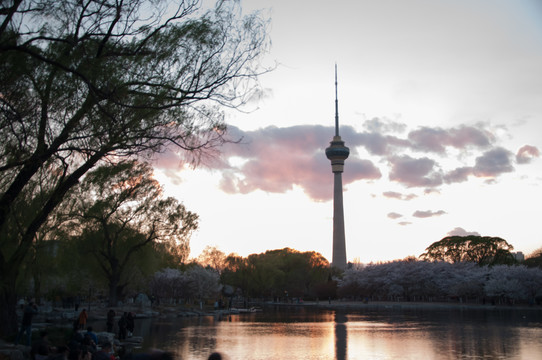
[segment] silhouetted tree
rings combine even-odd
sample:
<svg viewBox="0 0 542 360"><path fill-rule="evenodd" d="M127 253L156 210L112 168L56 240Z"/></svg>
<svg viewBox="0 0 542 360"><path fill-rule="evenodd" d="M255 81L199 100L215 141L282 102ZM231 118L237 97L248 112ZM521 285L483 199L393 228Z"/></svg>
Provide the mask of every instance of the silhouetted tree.
<svg viewBox="0 0 542 360"><path fill-rule="evenodd" d="M454 263L459 262L473 262L479 265L498 264L511 264L516 261L511 253L513 246L508 243L503 239L498 237L478 236L471 235L467 236L450 236L443 239L432 244L427 248L425 253L421 254L420 258L424 260L437 261L445 261Z"/></svg>
<svg viewBox="0 0 542 360"><path fill-rule="evenodd" d="M537 267L542 268L542 248L536 250L532 253L527 256L523 263L527 266L530 267Z"/></svg>
<svg viewBox="0 0 542 360"><path fill-rule="evenodd" d="M252 254L245 258L230 254L226 260L226 267L222 275L222 283L241 289L246 296L257 297L284 297L286 293L290 297L317 297L316 290L326 291L325 287L329 274L329 263L321 254L314 252L301 252L287 248L277 250L272 250L257 254Z"/></svg>
<svg viewBox="0 0 542 360"><path fill-rule="evenodd" d="M68 216L74 219L65 225L73 229L80 229L80 234L75 233L75 241L79 241L84 253L91 255L98 264L109 285L109 306L116 306L117 301L128 281L127 272L135 254L157 242L183 247L188 255L190 234L197 228L197 215L186 210L184 206L175 199L163 197L160 185L152 176L153 169L150 165L133 161L129 161L110 166L102 166L88 173L83 183L71 194L67 202L73 202L72 211Z"/></svg>
<svg viewBox="0 0 542 360"><path fill-rule="evenodd" d="M93 0L85 1L63 0L17 0L0 4L0 216L0 337L16 331L16 283L20 269L38 230L58 206L67 192L83 178L86 172L105 159L111 162L123 157L151 154L171 145L184 152L195 165L202 156L226 141L223 115L218 106L239 107L251 96L254 82L260 70L257 61L267 44L266 23L256 14L241 17L236 2L218 0L215 7L205 12L199 10L199 0L181 0L175 4L160 0ZM9 231L14 221L16 204L32 193L27 188L45 168L58 175L40 201L36 212L30 213L15 236Z"/></svg>

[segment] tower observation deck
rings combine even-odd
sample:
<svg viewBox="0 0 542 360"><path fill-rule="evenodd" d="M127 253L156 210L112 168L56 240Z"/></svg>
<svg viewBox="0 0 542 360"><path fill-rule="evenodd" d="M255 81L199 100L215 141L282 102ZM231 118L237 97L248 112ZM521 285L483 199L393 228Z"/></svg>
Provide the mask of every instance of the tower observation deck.
<svg viewBox="0 0 542 360"><path fill-rule="evenodd" d="M338 96L337 95L337 65L335 65L335 134L331 142L329 147L325 149L326 156L331 162L332 171L334 175L333 208L333 241L332 266L342 270L346 270L346 251L345 238L344 215L343 202L342 173L344 170L344 161L349 157L349 148L345 146L339 134Z"/></svg>

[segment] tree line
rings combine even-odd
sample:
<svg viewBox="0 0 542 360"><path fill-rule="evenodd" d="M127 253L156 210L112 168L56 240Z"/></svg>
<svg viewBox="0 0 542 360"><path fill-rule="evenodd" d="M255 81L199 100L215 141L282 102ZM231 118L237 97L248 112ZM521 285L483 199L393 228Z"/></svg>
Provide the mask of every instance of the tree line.
<svg viewBox="0 0 542 360"><path fill-rule="evenodd" d="M387 301L447 301L502 304L524 303L529 304L540 303L542 299L542 269L538 267L528 267L524 265L480 265L473 262L460 262L452 263L443 261L429 262L411 258L384 263L355 266L347 270L338 285L338 293L340 297L358 299L382 300Z"/></svg>
<svg viewBox="0 0 542 360"><path fill-rule="evenodd" d="M181 269L169 268L158 271L151 277L149 291L156 300L162 303L184 303L196 300L200 302L223 299L225 303L237 299L245 300L250 299L261 301L292 301L292 299L315 298L319 296L327 298L335 293L336 282L332 280L328 261L321 254L311 251L302 252L288 248L268 251L243 257L233 254L227 255L214 247L207 247L197 260Z"/></svg>
<svg viewBox="0 0 542 360"><path fill-rule="evenodd" d="M534 303L542 300L542 268L532 261L542 258L542 251L538 251L522 263L490 265L464 261L453 262L440 260L430 261L413 257L383 263L353 264L343 273L331 268L329 262L320 254L312 251L302 252L288 248L268 251L243 257L233 254L227 255L215 247L207 247L198 258L190 261L177 257L157 242L137 254L124 279L122 292L117 293L117 300L123 301L141 292L153 297L159 304L200 303L232 298L251 299L258 301L293 301L299 299L311 300L335 298L388 301L445 301L487 303ZM84 250L78 253L74 250L84 239L73 238L63 244L75 247L58 252L51 259L49 270L43 280L46 285L41 289L50 300L56 296L84 293L90 285L95 292L110 302L109 279L92 256L83 260ZM67 271L74 260L80 264L76 271ZM31 277L29 284L36 286ZM122 253L122 245L116 251Z"/></svg>
<svg viewBox="0 0 542 360"><path fill-rule="evenodd" d="M448 236L429 245L424 253L419 256L383 263L353 266L348 269L338 283L338 296L343 297L365 299L397 301L448 301L506 303L522 302L531 304L542 301L542 249L534 252L525 260L517 260L512 252L513 246L500 237L468 235L466 236Z"/></svg>
<svg viewBox="0 0 542 360"><path fill-rule="evenodd" d="M252 254L246 258L234 255L228 256L225 260L225 267L221 276L221 282L240 290L241 296L272 300L299 298L307 298L328 297L332 295L334 284L329 263L321 254L313 251L302 252L287 248L277 250L270 250L260 254Z"/></svg>

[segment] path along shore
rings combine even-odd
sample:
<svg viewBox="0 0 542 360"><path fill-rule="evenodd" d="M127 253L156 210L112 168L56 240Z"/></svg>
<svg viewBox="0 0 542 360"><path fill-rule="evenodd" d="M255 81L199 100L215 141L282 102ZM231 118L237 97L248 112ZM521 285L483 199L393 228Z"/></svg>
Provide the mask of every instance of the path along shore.
<svg viewBox="0 0 542 360"><path fill-rule="evenodd" d="M323 309L340 310L361 310L365 309L380 310L414 309L439 310L469 309L476 310L486 310L491 311L508 309L512 310L523 310L542 311L542 306L538 305L517 304L509 305L498 305L474 303L446 302L403 302L381 301L371 301L367 302L359 301L349 301L333 300L331 301L317 301L303 302L299 304L283 304L285 305L311 307Z"/></svg>

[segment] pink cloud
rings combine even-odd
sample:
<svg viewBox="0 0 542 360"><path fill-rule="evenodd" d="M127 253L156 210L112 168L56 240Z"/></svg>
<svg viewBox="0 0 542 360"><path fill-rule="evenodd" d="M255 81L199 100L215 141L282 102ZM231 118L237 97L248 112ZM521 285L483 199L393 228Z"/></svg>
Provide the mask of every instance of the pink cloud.
<svg viewBox="0 0 542 360"><path fill-rule="evenodd" d="M538 148L530 145L525 145L519 149L516 155L516 160L518 164L526 164L530 163L532 159L537 158L540 156L540 152L539 152Z"/></svg>
<svg viewBox="0 0 542 360"><path fill-rule="evenodd" d="M223 156L227 158L235 156L240 157L246 160L243 164L225 174L220 185L224 191L246 193L260 189L268 192L281 193L293 189L294 185L301 187L312 199L319 201L331 200L332 196L333 177L329 160L325 157L324 149L329 143L333 128L318 126L296 126L287 128L268 127L254 131L244 133L242 144L231 144L225 147ZM369 180L381 178L381 172L371 161L357 158L352 150L353 155L347 160L342 178L345 185L362 179Z"/></svg>
<svg viewBox="0 0 542 360"><path fill-rule="evenodd" d="M378 118L374 118L364 123L362 132L350 126L341 126L341 136L350 150L350 156L346 161L343 176L344 185L363 180L376 181L383 176L377 164L387 163L389 167L388 179L409 188L416 187L425 188L425 194L437 191L441 185L468 181L470 176L484 177L491 181L502 174L513 171L513 153L499 146L491 147L496 138L487 130L480 126L460 126L448 129L423 127L411 132L405 137L395 136L407 130L405 124ZM234 141L219 148L219 156L206 158L204 164L208 169L220 171L222 178L219 185L223 191L230 193L248 193L258 190L282 194L298 186L315 201L326 201L332 198L333 177L329 160L325 156L324 150L328 146L334 132L333 126L309 125L300 125L282 128L271 126L251 131L243 131L233 126L228 127L228 137ZM154 164L178 182L182 180L178 174L184 159L172 152L166 152L158 157ZM440 164L441 160L446 157L448 147L476 157L473 164L469 164L448 170ZM519 149L515 157L517 163L527 163L540 155L536 147L527 145ZM384 192L384 197L410 201L418 195ZM369 154L370 158L362 158L363 151ZM420 157L420 151L425 155Z"/></svg>

